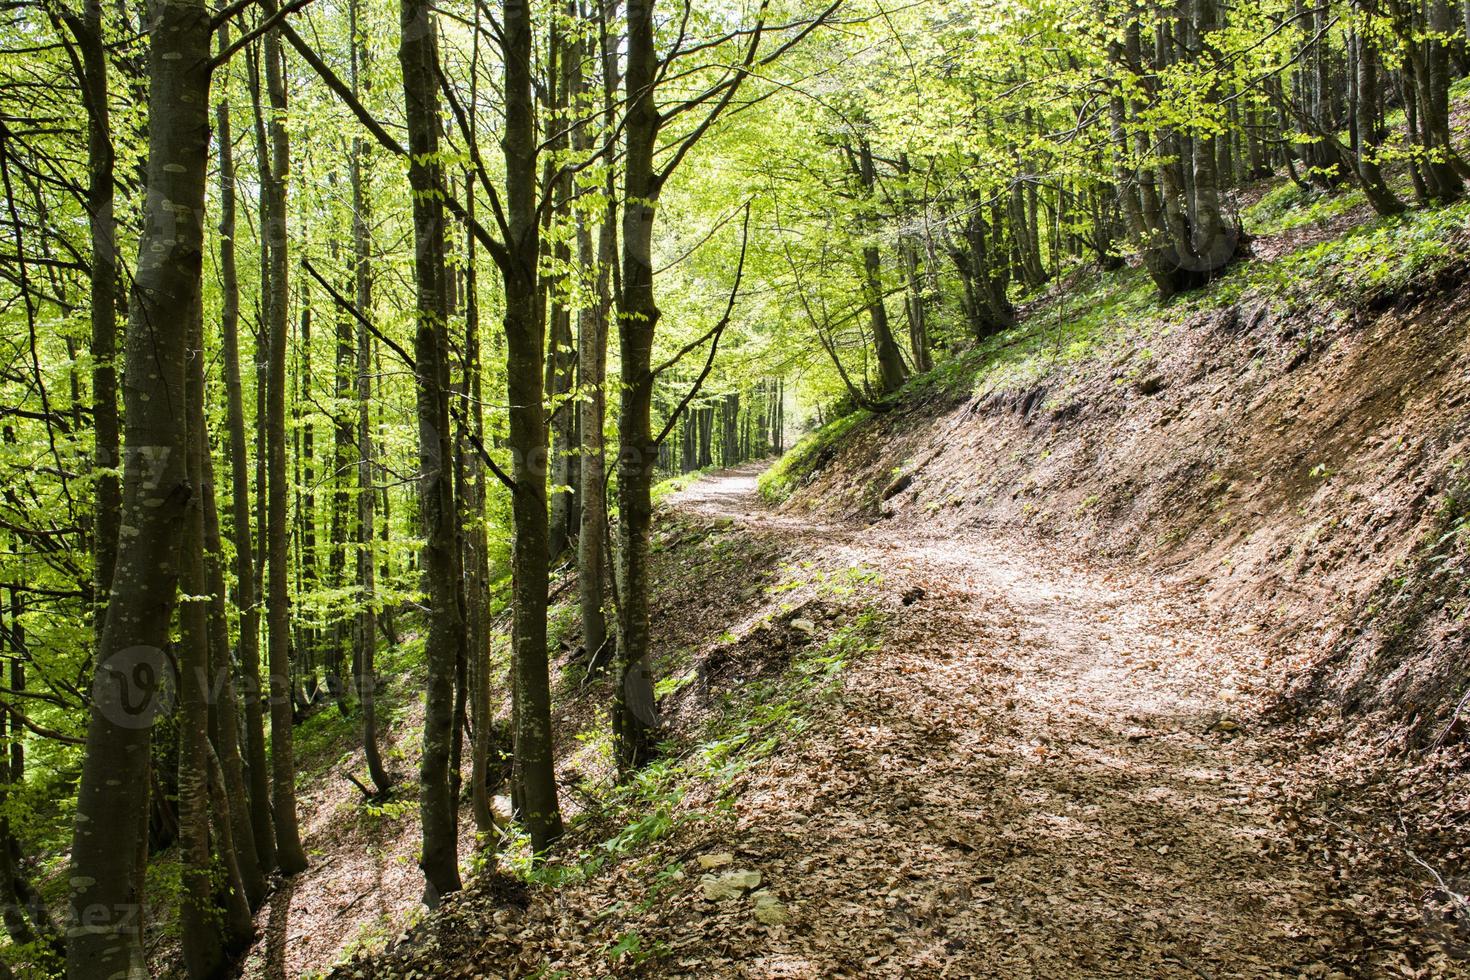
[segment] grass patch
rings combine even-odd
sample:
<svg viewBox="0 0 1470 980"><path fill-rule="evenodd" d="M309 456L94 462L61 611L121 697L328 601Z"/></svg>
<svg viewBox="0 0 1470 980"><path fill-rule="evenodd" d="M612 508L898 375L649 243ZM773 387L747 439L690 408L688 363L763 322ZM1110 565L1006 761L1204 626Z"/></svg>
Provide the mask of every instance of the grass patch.
<svg viewBox="0 0 1470 980"><path fill-rule="evenodd" d="M858 425L871 417L872 413L864 409L860 409L832 421L815 432L807 434L758 478L759 496L768 503L779 503L785 500L813 473L833 458L842 439Z"/></svg>
<svg viewBox="0 0 1470 980"><path fill-rule="evenodd" d="M1115 272L1095 273L1070 285L1062 295L1041 302L1016 326L983 340L973 349L941 363L932 371L913 380L907 390L914 395L930 393L981 395L1000 390L1017 390L1029 387L1062 368L1091 358L1117 337L1158 319L1161 312L1150 278L1140 269L1124 269Z"/></svg>

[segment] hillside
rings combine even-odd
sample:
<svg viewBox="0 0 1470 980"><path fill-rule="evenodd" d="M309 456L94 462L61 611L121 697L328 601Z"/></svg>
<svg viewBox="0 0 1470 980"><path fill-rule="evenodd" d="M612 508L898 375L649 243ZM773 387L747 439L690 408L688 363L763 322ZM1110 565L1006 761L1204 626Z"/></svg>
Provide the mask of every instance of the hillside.
<svg viewBox="0 0 1470 980"><path fill-rule="evenodd" d="M0 12L0 980L351 980L355 978L1247 978L1470 977L1470 9L1470 0L1096 0L761 0L757 2L389 0L16 0Z"/></svg>
<svg viewBox="0 0 1470 980"><path fill-rule="evenodd" d="M671 743L667 761L626 790L603 794L593 734L561 770L584 804L566 853L523 883L490 877L380 953L358 958L332 976L492 975L807 976L1461 976L1463 831L1470 791L1460 699L1466 686L1464 460L1470 433L1470 338L1464 236L1458 217L1432 227L1364 222L1259 235L1259 255L1200 297L1159 308L1129 271L1065 282L1028 310L1018 327L913 384L885 412L848 415L802 441L755 483L756 467L700 478L664 502L656 607L662 623L681 624L656 659ZM1273 265L1353 252L1357 257L1287 279ZM1402 242L1428 236L1435 244L1406 259ZM1277 219L1287 225L1314 204L1304 200Z"/></svg>

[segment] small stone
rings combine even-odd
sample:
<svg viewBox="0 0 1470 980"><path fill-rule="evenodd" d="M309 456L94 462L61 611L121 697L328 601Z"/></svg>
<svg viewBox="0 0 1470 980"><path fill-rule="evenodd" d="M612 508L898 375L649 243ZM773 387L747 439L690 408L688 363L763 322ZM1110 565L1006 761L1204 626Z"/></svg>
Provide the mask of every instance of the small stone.
<svg viewBox="0 0 1470 980"><path fill-rule="evenodd" d="M751 896L754 904L754 916L758 922L770 926L782 925L788 921L789 916L785 907L776 896L767 891L763 890L755 893Z"/></svg>
<svg viewBox="0 0 1470 980"><path fill-rule="evenodd" d="M727 852L706 854L698 856L698 862L701 867L706 870L710 870L728 865L732 863L734 859L734 855Z"/></svg>
<svg viewBox="0 0 1470 980"><path fill-rule="evenodd" d="M791 627L799 632L809 635L813 634L816 628L815 623L808 619L800 618L802 619L795 619L791 621Z"/></svg>
<svg viewBox="0 0 1470 980"><path fill-rule="evenodd" d="M1136 381L1134 387L1139 394L1145 396L1152 396L1162 391L1165 386L1164 378L1159 375L1148 375Z"/></svg>
<svg viewBox="0 0 1470 980"><path fill-rule="evenodd" d="M762 879L760 871L738 870L719 875L706 875L701 877L700 882L704 898L710 901L718 901L741 897L746 892L758 887Z"/></svg>

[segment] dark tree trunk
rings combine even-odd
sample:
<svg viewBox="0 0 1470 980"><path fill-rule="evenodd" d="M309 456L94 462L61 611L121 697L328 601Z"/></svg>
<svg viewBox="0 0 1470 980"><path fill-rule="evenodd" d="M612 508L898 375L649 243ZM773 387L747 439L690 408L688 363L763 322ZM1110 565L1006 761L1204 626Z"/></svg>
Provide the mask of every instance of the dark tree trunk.
<svg viewBox="0 0 1470 980"><path fill-rule="evenodd" d="M448 302L445 229L441 190L441 165L438 158L437 30L432 10L426 0L402 0L400 52L411 155L409 175L413 196L417 316L415 347L421 507L425 537L423 561L425 590L430 611L426 656L428 674L420 778L420 800L423 841L420 862L426 880L424 902L432 907L461 887L457 851L457 803L451 792L449 765L454 723L456 669L463 659L465 642L449 423ZM539 397L532 401L539 412Z"/></svg>
<svg viewBox="0 0 1470 980"><path fill-rule="evenodd" d="M571 401L577 362L576 342L572 332L572 311L568 294L569 276L563 271L548 280L551 299L549 325L549 348L545 364L547 402L553 407L550 423L550 482L549 553L553 562L569 549L576 524L576 498L573 477L577 413ZM550 43L555 53L556 76L549 85L552 95L548 122L552 131L548 148L558 167L567 150L566 121L576 77L580 74L580 50L566 39L563 31L553 29ZM565 224L570 217L572 174L563 168L551 178L555 221ZM550 248L558 271L570 267L570 246L564 241L555 241Z"/></svg>
<svg viewBox="0 0 1470 980"><path fill-rule="evenodd" d="M652 758L657 722L650 663L649 567L652 506L651 484L658 451L651 432L653 339L660 312L653 297L652 234L658 188L653 160L660 123L654 92L659 64L654 39L654 0L628 0L627 11L626 93L622 253L622 286L618 298L622 392L620 397L618 479L618 624L619 668L612 710L616 756L621 772L639 768Z"/></svg>
<svg viewBox="0 0 1470 980"><path fill-rule="evenodd" d="M510 445L513 456L513 623L512 646L514 751L519 808L537 855L548 849L563 833L557 793L551 728L546 621L548 583L547 420L542 407L545 335L538 295L538 261L540 249L536 180L538 149L531 76L532 36L529 0L508 0L504 15L506 205L509 237L504 265Z"/></svg>
<svg viewBox="0 0 1470 980"><path fill-rule="evenodd" d="M467 596L468 664L472 677L473 740L471 750L471 795L473 816L484 849L492 853L497 844L491 797L491 757L495 750L488 598L489 578L488 542L485 526L485 468L473 454L464 507L467 524L464 553ZM467 378L470 412L466 422L477 445L484 446L483 394L478 283L474 233L466 233L465 303ZM466 180L466 213L472 221L475 215L475 196L473 180Z"/></svg>
<svg viewBox="0 0 1470 980"><path fill-rule="evenodd" d="M167 668L165 653L180 571L178 562L190 492L185 462L188 432L182 412L189 322L201 287L202 225L209 133L210 17L201 0L161 0L153 8L149 66L148 178L142 237L133 279L123 389L127 454L123 461L121 521L133 532L120 538L107 619L99 642L85 756L78 791L69 880L72 920L66 966L72 980L148 976L140 933L142 828L147 805L150 734L158 703L155 681Z"/></svg>
<svg viewBox="0 0 1470 980"><path fill-rule="evenodd" d="M97 469L93 522L94 581L94 631L100 636L116 558L120 520L121 490L115 471L120 464L116 366L118 261L114 212L115 156L111 131L107 49L104 36L101 0L84 0L80 16L67 12L63 14L74 36L80 60L79 85L88 120L88 181L85 199L91 234L90 306L94 464Z"/></svg>
<svg viewBox="0 0 1470 980"><path fill-rule="evenodd" d="M269 792L269 782L260 673L259 620L250 505L250 486L239 350L239 291L235 250L236 202L235 174L228 99L221 98L215 110L216 132L219 148L219 253L222 301L221 326L229 454L231 468L232 542L235 553L235 602L239 611L239 650L244 699L250 823L260 873L265 875L275 868L275 844ZM229 47L229 28L220 28L220 49Z"/></svg>
<svg viewBox="0 0 1470 980"><path fill-rule="evenodd" d="M881 268L881 256L877 243L868 238L862 248L864 295L864 301L868 309L884 395L898 391L907 379L907 370L899 347L893 337L887 313ZM866 138L860 138L855 149L847 149L849 161L864 197L870 201L876 196L876 173L871 147Z"/></svg>
<svg viewBox="0 0 1470 980"><path fill-rule="evenodd" d="M1368 32L1360 30L1354 34L1355 58L1354 110L1353 115L1355 152L1354 161L1359 180L1371 204L1380 215L1400 214L1405 207L1388 187L1380 169L1378 155L1382 135L1378 123L1378 109L1381 97L1377 51Z"/></svg>
<svg viewBox="0 0 1470 980"><path fill-rule="evenodd" d="M290 876L306 869L307 860L298 829L295 791L289 549L290 489L291 475L286 456L286 359L288 332L287 176L289 172L289 147L285 125L286 101L283 60L278 30L266 33L264 53L267 94L272 111L268 127L271 158L268 177L260 182L268 217L265 234L270 244L269 285L275 296L269 307L269 355L265 422L267 459L267 619L271 729L272 805L279 869ZM275 14L276 0L266 0L266 16Z"/></svg>

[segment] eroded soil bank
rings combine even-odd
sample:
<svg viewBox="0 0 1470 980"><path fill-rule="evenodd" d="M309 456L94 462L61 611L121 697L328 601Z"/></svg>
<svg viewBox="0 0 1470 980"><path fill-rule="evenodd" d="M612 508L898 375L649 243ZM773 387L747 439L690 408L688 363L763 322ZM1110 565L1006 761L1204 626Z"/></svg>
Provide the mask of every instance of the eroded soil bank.
<svg viewBox="0 0 1470 980"><path fill-rule="evenodd" d="M709 476L670 501L660 613L670 623L690 617L706 637L690 644L687 678L666 700L673 730L689 735L720 705L766 696L774 679L831 675L805 688L795 715L773 715L727 751L734 760L769 734L777 747L723 778L687 781L669 810L667 831L636 850L531 889L485 879L384 954L341 968L334 976L974 977L1227 977L1454 976L1463 971L1422 922L1421 884L1376 865L1346 872L1299 813L1316 788L1290 758L1290 733L1260 718L1279 688L1278 668L1255 627L1208 614L1202 586L1090 565L1054 546L1001 532L816 521L780 514L758 502L753 470ZM587 760L569 762L568 783L594 778ZM764 583L723 603L729 582ZM578 834L596 838L595 813Z"/></svg>

